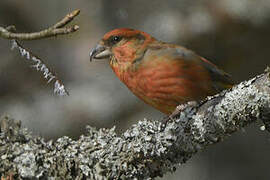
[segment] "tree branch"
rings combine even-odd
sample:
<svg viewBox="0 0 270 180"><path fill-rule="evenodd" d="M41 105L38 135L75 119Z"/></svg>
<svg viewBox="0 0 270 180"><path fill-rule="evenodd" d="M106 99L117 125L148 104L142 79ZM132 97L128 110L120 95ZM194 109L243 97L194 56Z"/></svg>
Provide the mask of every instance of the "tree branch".
<svg viewBox="0 0 270 180"><path fill-rule="evenodd" d="M5 28L1 27L0 28L0 37L8 39L11 39L12 48L10 49L17 49L24 58L24 55L26 59L33 63L32 67L33 67L38 71L42 72L44 78L49 81L47 82L50 83L53 79L54 81L54 93L61 96L67 95L69 94L64 85L59 79L56 75L56 74L51 71L41 58L40 58L35 55L29 50L23 47L17 40L34 40L39 39L46 38L59 35L68 34L77 31L79 28L78 24L71 27L68 27L64 28L64 26L71 22L80 12L80 10L74 10L74 11L69 14L68 14L61 20L52 26L46 29L39 32L29 33L15 33L16 29L15 26L9 26Z"/></svg>
<svg viewBox="0 0 270 180"><path fill-rule="evenodd" d="M0 27L0 37L7 39L27 40L33 40L51 37L54 36L68 34L76 31L80 28L78 27L80 26L76 25L69 27L64 28L64 26L72 21L80 12L80 10L76 10L68 14L61 20L51 27L48 28L39 32L27 33L15 33L9 30L11 29L9 28Z"/></svg>
<svg viewBox="0 0 270 180"><path fill-rule="evenodd" d="M114 128L97 130L91 127L87 127L87 133L83 135L77 140L73 140L67 137L62 137L55 141L45 142L43 138L39 137L33 137L26 129L20 128L20 124L13 121L8 118L4 118L1 122L0 147L0 175L5 176L12 174L19 179L46 178L57 177L63 179L79 179L83 178L96 179L146 179L164 175L167 171L173 171L177 165L185 163L196 153L212 144L220 142L233 133L253 122L260 119L267 125L270 120L270 71L268 68L265 73L254 78L248 81L243 82L231 89L209 98L203 102L188 106L176 116L174 120L168 122L164 128L162 122L144 120L137 123L120 136L116 135Z"/></svg>

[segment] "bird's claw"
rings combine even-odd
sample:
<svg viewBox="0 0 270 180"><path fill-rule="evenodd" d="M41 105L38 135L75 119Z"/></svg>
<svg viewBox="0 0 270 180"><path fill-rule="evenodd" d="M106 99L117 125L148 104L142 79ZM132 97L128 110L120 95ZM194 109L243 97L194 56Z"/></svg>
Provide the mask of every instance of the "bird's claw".
<svg viewBox="0 0 270 180"><path fill-rule="evenodd" d="M161 128L164 129L165 129L166 126L169 121L173 121L180 113L181 112L185 110L185 109L189 107L193 107L196 106L197 102L195 101L189 101L191 102L186 102L188 103L178 105L171 115L164 117L161 122Z"/></svg>

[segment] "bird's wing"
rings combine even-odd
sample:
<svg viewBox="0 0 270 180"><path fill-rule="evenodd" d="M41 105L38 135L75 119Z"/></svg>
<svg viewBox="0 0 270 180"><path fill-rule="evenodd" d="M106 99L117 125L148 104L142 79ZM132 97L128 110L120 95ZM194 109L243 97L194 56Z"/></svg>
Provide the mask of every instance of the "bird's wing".
<svg viewBox="0 0 270 180"><path fill-rule="evenodd" d="M202 57L200 57L201 61L202 61L202 65L208 70L212 79L215 83L215 88L219 91L223 90L224 89L231 88L234 84L234 83L230 75L222 70L220 69L216 66L204 58Z"/></svg>
<svg viewBox="0 0 270 180"><path fill-rule="evenodd" d="M165 43L162 43L162 44L154 46L150 50L152 55L154 54L158 57L162 57L167 56L171 57L166 59L171 60L178 60L182 61L193 62L197 64L199 64L208 71L213 82L213 86L216 91L218 92L225 89L230 88L232 87L234 83L230 75L218 68L218 67L207 60L205 58L201 57L194 52L181 46L174 45Z"/></svg>

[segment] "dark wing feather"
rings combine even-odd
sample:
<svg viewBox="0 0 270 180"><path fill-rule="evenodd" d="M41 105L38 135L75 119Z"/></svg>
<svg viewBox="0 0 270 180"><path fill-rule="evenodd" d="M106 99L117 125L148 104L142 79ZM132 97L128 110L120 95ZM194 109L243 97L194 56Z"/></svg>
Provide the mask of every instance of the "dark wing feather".
<svg viewBox="0 0 270 180"><path fill-rule="evenodd" d="M230 75L222 70L220 69L216 66L207 60L201 57L200 58L202 62L202 65L209 71L211 78L215 83L214 84L214 88L218 91L225 90L223 89L231 88L234 84L234 83Z"/></svg>

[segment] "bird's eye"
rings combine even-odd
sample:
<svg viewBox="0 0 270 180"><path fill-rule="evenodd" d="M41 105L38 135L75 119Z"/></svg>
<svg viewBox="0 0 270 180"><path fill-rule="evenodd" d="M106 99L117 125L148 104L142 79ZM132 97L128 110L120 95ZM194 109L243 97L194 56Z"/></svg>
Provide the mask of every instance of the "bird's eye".
<svg viewBox="0 0 270 180"><path fill-rule="evenodd" d="M111 38L111 42L114 44L115 44L121 40L121 37L119 36L114 36Z"/></svg>

